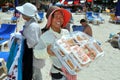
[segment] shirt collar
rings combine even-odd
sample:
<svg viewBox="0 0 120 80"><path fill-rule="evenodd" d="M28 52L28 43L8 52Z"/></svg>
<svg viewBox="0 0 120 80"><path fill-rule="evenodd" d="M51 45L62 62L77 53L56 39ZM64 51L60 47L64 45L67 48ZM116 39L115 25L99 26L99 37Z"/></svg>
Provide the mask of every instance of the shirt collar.
<svg viewBox="0 0 120 80"><path fill-rule="evenodd" d="M62 36L62 32L63 34L62 28L60 33L53 31L54 30L50 28L50 31L54 34L56 38L61 38Z"/></svg>
<svg viewBox="0 0 120 80"><path fill-rule="evenodd" d="M35 22L35 19L33 18L31 19L25 23L25 27L28 27L30 23Z"/></svg>

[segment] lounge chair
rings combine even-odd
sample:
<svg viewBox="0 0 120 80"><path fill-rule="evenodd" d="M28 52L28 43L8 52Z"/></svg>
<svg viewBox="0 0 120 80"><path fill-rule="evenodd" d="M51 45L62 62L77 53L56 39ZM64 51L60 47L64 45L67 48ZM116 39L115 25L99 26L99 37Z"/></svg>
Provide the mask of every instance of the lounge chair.
<svg viewBox="0 0 120 80"><path fill-rule="evenodd" d="M44 19L44 13L45 12L42 11L38 12L38 14L40 18L41 19L37 22L42 22Z"/></svg>
<svg viewBox="0 0 120 80"><path fill-rule="evenodd" d="M83 31L84 27L80 25L73 25L72 27L73 31Z"/></svg>
<svg viewBox="0 0 120 80"><path fill-rule="evenodd" d="M94 19L93 20L93 24L98 24L106 22L105 21L100 15L100 13L96 12L94 12L93 15Z"/></svg>
<svg viewBox="0 0 120 80"><path fill-rule="evenodd" d="M93 12L89 11L91 12L86 12L86 19L88 23L93 22L94 18L93 16Z"/></svg>
<svg viewBox="0 0 120 80"><path fill-rule="evenodd" d="M5 51L5 45L7 45L8 41L9 41L11 33L15 32L16 30L16 24L1 24L0 33L0 49L1 51Z"/></svg>
<svg viewBox="0 0 120 80"><path fill-rule="evenodd" d="M3 58L5 62L7 62L9 54L9 52L0 52L0 58Z"/></svg>
<svg viewBox="0 0 120 80"><path fill-rule="evenodd" d="M7 46L8 40L9 39L3 39L5 40L0 40L0 51L5 51L5 46Z"/></svg>

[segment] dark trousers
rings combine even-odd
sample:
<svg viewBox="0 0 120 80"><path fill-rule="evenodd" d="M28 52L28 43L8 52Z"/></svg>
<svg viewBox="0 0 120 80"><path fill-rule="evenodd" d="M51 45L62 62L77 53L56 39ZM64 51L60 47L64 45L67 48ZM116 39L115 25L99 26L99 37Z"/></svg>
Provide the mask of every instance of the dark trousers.
<svg viewBox="0 0 120 80"><path fill-rule="evenodd" d="M22 63L23 67L22 80L32 80L33 68L33 49L32 48L28 48L27 44L26 43L26 39L24 42L24 48L23 61L22 59L23 65Z"/></svg>

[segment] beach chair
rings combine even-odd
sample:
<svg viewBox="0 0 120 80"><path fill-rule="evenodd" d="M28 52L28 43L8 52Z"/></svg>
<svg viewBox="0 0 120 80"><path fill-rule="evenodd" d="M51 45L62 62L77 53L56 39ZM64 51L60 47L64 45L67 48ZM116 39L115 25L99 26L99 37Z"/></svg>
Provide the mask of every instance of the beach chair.
<svg viewBox="0 0 120 80"><path fill-rule="evenodd" d="M8 43L8 39L3 39L5 40L0 40L0 51L5 51L5 47L9 45L6 44Z"/></svg>
<svg viewBox="0 0 120 80"><path fill-rule="evenodd" d="M38 14L40 18L41 19L37 22L42 22L44 19L44 13L45 12L42 11L38 12Z"/></svg>
<svg viewBox="0 0 120 80"><path fill-rule="evenodd" d="M106 22L105 21L100 15L100 13L96 12L94 12L93 15L94 18L92 23L94 24L98 24Z"/></svg>
<svg viewBox="0 0 120 80"><path fill-rule="evenodd" d="M5 51L5 44L6 46L10 38L11 33L15 32L16 30L16 24L1 24L0 33L0 51Z"/></svg>
<svg viewBox="0 0 120 80"><path fill-rule="evenodd" d="M72 27L73 31L82 31L83 33L84 27L80 25L73 25Z"/></svg>
<svg viewBox="0 0 120 80"><path fill-rule="evenodd" d="M0 58L3 58L5 62L7 62L9 54L10 53L6 51L4 52L0 52Z"/></svg>
<svg viewBox="0 0 120 80"><path fill-rule="evenodd" d="M93 16L93 12L89 11L91 12L86 12L86 19L88 23L93 22L94 18Z"/></svg>

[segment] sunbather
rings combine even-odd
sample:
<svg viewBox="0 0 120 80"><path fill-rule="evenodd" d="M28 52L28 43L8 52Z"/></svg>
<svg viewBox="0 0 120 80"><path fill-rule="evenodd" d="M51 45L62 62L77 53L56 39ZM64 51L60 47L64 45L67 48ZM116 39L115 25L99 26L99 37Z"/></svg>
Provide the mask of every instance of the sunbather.
<svg viewBox="0 0 120 80"><path fill-rule="evenodd" d="M85 19L81 19L80 22L84 28L83 31L84 32L90 36L92 36L92 30L90 26L91 25L88 25L86 20Z"/></svg>

